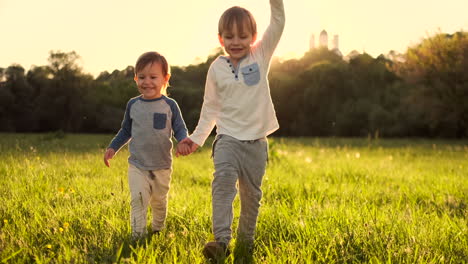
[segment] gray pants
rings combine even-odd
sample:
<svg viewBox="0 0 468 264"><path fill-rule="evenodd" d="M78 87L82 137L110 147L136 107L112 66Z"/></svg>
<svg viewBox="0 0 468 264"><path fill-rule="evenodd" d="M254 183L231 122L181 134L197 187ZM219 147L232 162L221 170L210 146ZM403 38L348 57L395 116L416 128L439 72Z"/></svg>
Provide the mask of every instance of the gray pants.
<svg viewBox="0 0 468 264"><path fill-rule="evenodd" d="M232 237L232 232L231 227L233 219L233 201L237 193L236 183L238 183L240 195L241 209L239 223L237 232L238 238L248 243L253 243L261 197L262 197L261 184L265 172L268 155L268 143L266 138L249 141L241 141L226 135L218 135L213 144L213 157L215 170L212 185L212 190L213 230L216 241L223 242L229 244Z"/></svg>

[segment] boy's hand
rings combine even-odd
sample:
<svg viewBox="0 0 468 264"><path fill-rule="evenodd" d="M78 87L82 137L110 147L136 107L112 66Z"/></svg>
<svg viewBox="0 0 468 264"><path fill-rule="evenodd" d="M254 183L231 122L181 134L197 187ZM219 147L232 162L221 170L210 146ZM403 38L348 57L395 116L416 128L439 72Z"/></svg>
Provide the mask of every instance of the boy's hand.
<svg viewBox="0 0 468 264"><path fill-rule="evenodd" d="M177 146L176 157L179 157L179 155L183 155L184 156L190 154L190 146L185 142L180 142Z"/></svg>
<svg viewBox="0 0 468 264"><path fill-rule="evenodd" d="M195 143L189 138L186 138L179 142L179 143L177 147L176 157L180 156L178 155L184 155L182 156L188 155L194 152L199 146Z"/></svg>
<svg viewBox="0 0 468 264"><path fill-rule="evenodd" d="M104 162L107 167L111 167L110 166L109 160L112 159L115 154L115 150L111 148L108 148L105 153L104 156Z"/></svg>
<svg viewBox="0 0 468 264"><path fill-rule="evenodd" d="M190 153L192 153L196 151L199 146L199 145L192 141L191 139L187 138L187 139L189 142L190 149Z"/></svg>

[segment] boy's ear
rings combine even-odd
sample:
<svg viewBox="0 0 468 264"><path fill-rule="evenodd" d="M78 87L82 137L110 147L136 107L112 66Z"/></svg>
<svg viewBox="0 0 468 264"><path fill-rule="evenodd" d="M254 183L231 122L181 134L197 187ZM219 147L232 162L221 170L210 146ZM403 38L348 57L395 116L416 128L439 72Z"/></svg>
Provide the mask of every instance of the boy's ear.
<svg viewBox="0 0 468 264"><path fill-rule="evenodd" d="M134 81L138 81L136 80L138 79L135 73L134 77Z"/></svg>
<svg viewBox="0 0 468 264"><path fill-rule="evenodd" d="M168 83L171 76L171 75L169 72L165 77L165 82Z"/></svg>
<svg viewBox="0 0 468 264"><path fill-rule="evenodd" d="M257 36L257 33L256 33L252 36L252 40L251 44L254 44L256 40Z"/></svg>
<svg viewBox="0 0 468 264"><path fill-rule="evenodd" d="M224 42L221 35L219 34L218 33L218 37L219 43L220 43L223 48L224 46Z"/></svg>

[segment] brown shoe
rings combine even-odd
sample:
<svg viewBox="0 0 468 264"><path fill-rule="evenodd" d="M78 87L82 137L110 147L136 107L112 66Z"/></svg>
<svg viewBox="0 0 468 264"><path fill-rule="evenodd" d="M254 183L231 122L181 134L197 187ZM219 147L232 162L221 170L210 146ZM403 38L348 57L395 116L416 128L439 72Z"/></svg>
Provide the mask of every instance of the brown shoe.
<svg viewBox="0 0 468 264"><path fill-rule="evenodd" d="M221 242L212 241L205 244L203 251L203 255L208 259L210 259L216 261L223 260L228 256L229 256L230 252L225 243Z"/></svg>

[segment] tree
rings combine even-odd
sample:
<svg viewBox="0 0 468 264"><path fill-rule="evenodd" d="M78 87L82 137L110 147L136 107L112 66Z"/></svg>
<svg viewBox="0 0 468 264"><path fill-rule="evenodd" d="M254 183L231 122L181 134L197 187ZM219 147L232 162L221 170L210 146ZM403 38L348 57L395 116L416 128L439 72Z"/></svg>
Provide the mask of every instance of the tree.
<svg viewBox="0 0 468 264"><path fill-rule="evenodd" d="M129 99L138 95L138 90L134 81L134 66L128 66L121 71L115 69L112 73L102 72L93 83L93 87L90 91L90 97L89 97L91 104L96 106L96 112L100 113L99 117L94 116L94 124L93 128L100 132L110 132L115 133L120 127L122 119L124 115L125 108Z"/></svg>
<svg viewBox="0 0 468 264"><path fill-rule="evenodd" d="M7 123L9 128L6 130L11 130L19 132L34 131L37 127L37 123L34 108L34 88L27 81L24 68L19 65L15 64L8 67L5 71L6 80L4 89L2 96L4 100L9 97L10 99L3 107L4 114L3 114L8 121Z"/></svg>
<svg viewBox="0 0 468 264"><path fill-rule="evenodd" d="M89 98L89 90L92 86L93 77L82 73L81 67L76 63L79 58L75 51L69 52L51 51L48 59L49 64L44 71L50 79L47 86L41 92L37 100L37 111L40 117L40 130L44 131L57 130L61 130L69 132L78 132L90 114L94 114L90 105L86 103Z"/></svg>
<svg viewBox="0 0 468 264"><path fill-rule="evenodd" d="M69 52L55 51L50 51L48 60L50 69L52 74L56 77L62 72L75 73L81 73L81 67L77 64L77 60L81 57L74 51Z"/></svg>
<svg viewBox="0 0 468 264"><path fill-rule="evenodd" d="M424 113L416 113L424 118L429 128L429 135L433 136L456 137L464 137L468 136L468 39L468 33L464 32L457 32L453 35L440 33L434 36L423 40L419 45L409 48L404 57L404 62L396 64L394 70L408 82L414 86L410 95L408 102L417 106L416 109L420 109Z"/></svg>
<svg viewBox="0 0 468 264"><path fill-rule="evenodd" d="M15 99L14 95L11 91L10 86L7 85L5 78L5 68L0 68L0 106L0 124L2 124L0 127L0 131L14 131L15 127L13 123L13 118L11 109L12 109Z"/></svg>
<svg viewBox="0 0 468 264"><path fill-rule="evenodd" d="M0 82L1 84L4 80L4 73L5 69L1 67L0 68Z"/></svg>

